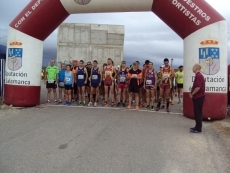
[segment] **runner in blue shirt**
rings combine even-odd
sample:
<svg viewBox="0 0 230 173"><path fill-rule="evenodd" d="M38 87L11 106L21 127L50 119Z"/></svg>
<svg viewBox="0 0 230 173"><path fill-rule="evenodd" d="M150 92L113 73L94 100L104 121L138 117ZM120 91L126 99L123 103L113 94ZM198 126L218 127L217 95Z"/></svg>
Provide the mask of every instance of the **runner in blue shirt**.
<svg viewBox="0 0 230 173"><path fill-rule="evenodd" d="M78 65L79 65L77 69L76 70L76 82L78 89L79 100L79 104L77 105L81 105L85 106L86 105L85 98L85 86L87 83L88 76L87 71L87 70L84 66L84 61L82 60L80 60Z"/></svg>
<svg viewBox="0 0 230 173"><path fill-rule="evenodd" d="M64 78L65 94L66 96L66 102L65 104L69 106L71 105L71 98L72 100L71 96L72 94L71 92L74 85L74 75L71 70L71 66L69 65L67 65L67 68L64 74L65 75Z"/></svg>
<svg viewBox="0 0 230 173"><path fill-rule="evenodd" d="M88 105L89 106L91 106L93 101L93 93L96 93L96 97L94 99L94 107L97 107L97 103L99 95L99 88L101 84L102 77L102 73L98 66L98 63L95 59L93 62L93 68L91 69L90 86L91 87L90 90L90 101Z"/></svg>

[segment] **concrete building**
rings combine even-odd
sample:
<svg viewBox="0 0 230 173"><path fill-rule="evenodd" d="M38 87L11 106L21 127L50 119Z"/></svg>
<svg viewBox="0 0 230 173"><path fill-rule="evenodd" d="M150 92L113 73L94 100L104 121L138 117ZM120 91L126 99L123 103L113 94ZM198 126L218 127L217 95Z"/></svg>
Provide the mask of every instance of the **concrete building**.
<svg viewBox="0 0 230 173"><path fill-rule="evenodd" d="M64 23L59 26L58 31L57 55L57 62L60 63L62 62L67 63L71 62L74 59L88 61L98 60L100 66L107 61L108 57L112 58L115 64L115 65L119 65L123 59L124 34L124 26L120 25L87 24Z"/></svg>

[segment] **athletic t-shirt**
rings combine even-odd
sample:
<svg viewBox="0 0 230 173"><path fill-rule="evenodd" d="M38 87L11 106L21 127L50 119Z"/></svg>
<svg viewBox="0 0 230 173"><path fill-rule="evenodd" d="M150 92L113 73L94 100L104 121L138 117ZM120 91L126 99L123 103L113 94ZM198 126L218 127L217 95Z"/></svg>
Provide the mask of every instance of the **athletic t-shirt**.
<svg viewBox="0 0 230 173"><path fill-rule="evenodd" d="M106 66L104 70L105 72L104 76L105 74L105 83L111 81L112 79L112 75L113 71L112 73L113 69L113 66L110 67Z"/></svg>
<svg viewBox="0 0 230 173"><path fill-rule="evenodd" d="M144 85L149 86L155 85L155 70L153 69L154 70L149 71L151 70L147 70L145 76L146 74L146 84Z"/></svg>
<svg viewBox="0 0 230 173"><path fill-rule="evenodd" d="M70 72L66 71L65 74L65 85L72 85L73 78L72 77L72 71L68 71Z"/></svg>
<svg viewBox="0 0 230 173"><path fill-rule="evenodd" d="M183 72L177 71L175 75L176 77L177 84L183 84L184 80L184 72L182 71Z"/></svg>
<svg viewBox="0 0 230 173"><path fill-rule="evenodd" d="M99 68L94 69L93 67L92 70L92 77L91 84L99 84L100 83L100 79L101 77L99 72Z"/></svg>
<svg viewBox="0 0 230 173"><path fill-rule="evenodd" d="M142 71L139 69L136 70L132 69L130 70L129 71L128 76L131 77L129 76L134 76L134 75L138 77L142 77ZM140 79L132 78L130 80L130 85L140 85Z"/></svg>
<svg viewBox="0 0 230 173"><path fill-rule="evenodd" d="M162 81L161 82L166 84L170 84L171 83L170 76L172 73L170 65L168 68L164 67L163 67L162 71L163 71L162 77Z"/></svg>
<svg viewBox="0 0 230 173"><path fill-rule="evenodd" d="M75 75L76 71L77 67L72 67L71 70Z"/></svg>
<svg viewBox="0 0 230 173"><path fill-rule="evenodd" d="M78 83L79 81L83 81L83 83L84 83L86 75L84 69L85 71L85 67L80 68L79 66L78 68L77 79Z"/></svg>
<svg viewBox="0 0 230 173"><path fill-rule="evenodd" d="M59 72L59 70L57 66L49 66L46 68L46 72L49 73L47 75L47 79L50 80L56 80L56 76Z"/></svg>
<svg viewBox="0 0 230 173"><path fill-rule="evenodd" d="M105 78L108 77L112 77L113 66L110 67L106 66L104 70L105 72Z"/></svg>
<svg viewBox="0 0 230 173"><path fill-rule="evenodd" d="M126 68L123 72L121 67L121 70L119 72L119 82L125 84L126 84L126 80L127 70Z"/></svg>
<svg viewBox="0 0 230 173"><path fill-rule="evenodd" d="M59 82L64 82L65 75L65 71L67 70L61 70L61 72L60 70L58 74L59 78Z"/></svg>

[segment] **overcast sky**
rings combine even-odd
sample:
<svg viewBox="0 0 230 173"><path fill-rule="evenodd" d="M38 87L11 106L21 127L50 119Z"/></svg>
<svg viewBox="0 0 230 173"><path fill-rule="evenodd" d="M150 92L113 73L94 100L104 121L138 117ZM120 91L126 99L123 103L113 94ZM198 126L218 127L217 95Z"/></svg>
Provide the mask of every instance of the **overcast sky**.
<svg viewBox="0 0 230 173"><path fill-rule="evenodd" d="M151 12L139 12L137 13L121 13L99 14L83 14L71 15L63 22L72 23L83 23L106 24L112 24L125 25L124 59L130 64L134 60L139 60L143 62L147 59L153 61L156 66L161 65L163 58L168 57L169 59L174 58L174 68L182 64L183 64L183 43L182 39L155 15ZM31 0L15 0L11 1L7 0L0 0L0 45L6 45L7 38L1 38L7 35L8 25L29 2ZM207 0L207 2L213 6L219 13L227 19L228 25L228 50L229 62L230 60L230 0ZM57 29L44 41L44 51L43 64L46 65L49 59L56 58L57 34Z"/></svg>

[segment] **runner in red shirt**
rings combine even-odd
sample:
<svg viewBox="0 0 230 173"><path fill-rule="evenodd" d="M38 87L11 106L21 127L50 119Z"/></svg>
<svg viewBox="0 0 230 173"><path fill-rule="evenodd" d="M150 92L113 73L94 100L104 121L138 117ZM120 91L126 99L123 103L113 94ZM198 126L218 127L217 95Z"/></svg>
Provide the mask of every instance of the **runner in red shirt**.
<svg viewBox="0 0 230 173"><path fill-rule="evenodd" d="M158 102L157 108L156 111L159 111L160 109L161 104L162 100L162 98L164 95L165 92L166 102L166 109L168 113L169 111L169 102L170 92L171 84L171 80L174 75L174 70L173 68L169 66L169 61L166 57L164 60L164 66L161 70L162 80L161 79L160 90L160 96Z"/></svg>
<svg viewBox="0 0 230 173"><path fill-rule="evenodd" d="M113 108L114 104L114 85L115 87L114 83L115 81L114 79L116 78L116 72L115 68L112 64L112 60L113 59L109 58L107 60L107 66L104 67L103 76L104 83L105 95L105 100L103 106L108 106L108 92L110 89L111 101L111 105ZM113 72L114 74L115 76L113 76Z"/></svg>

